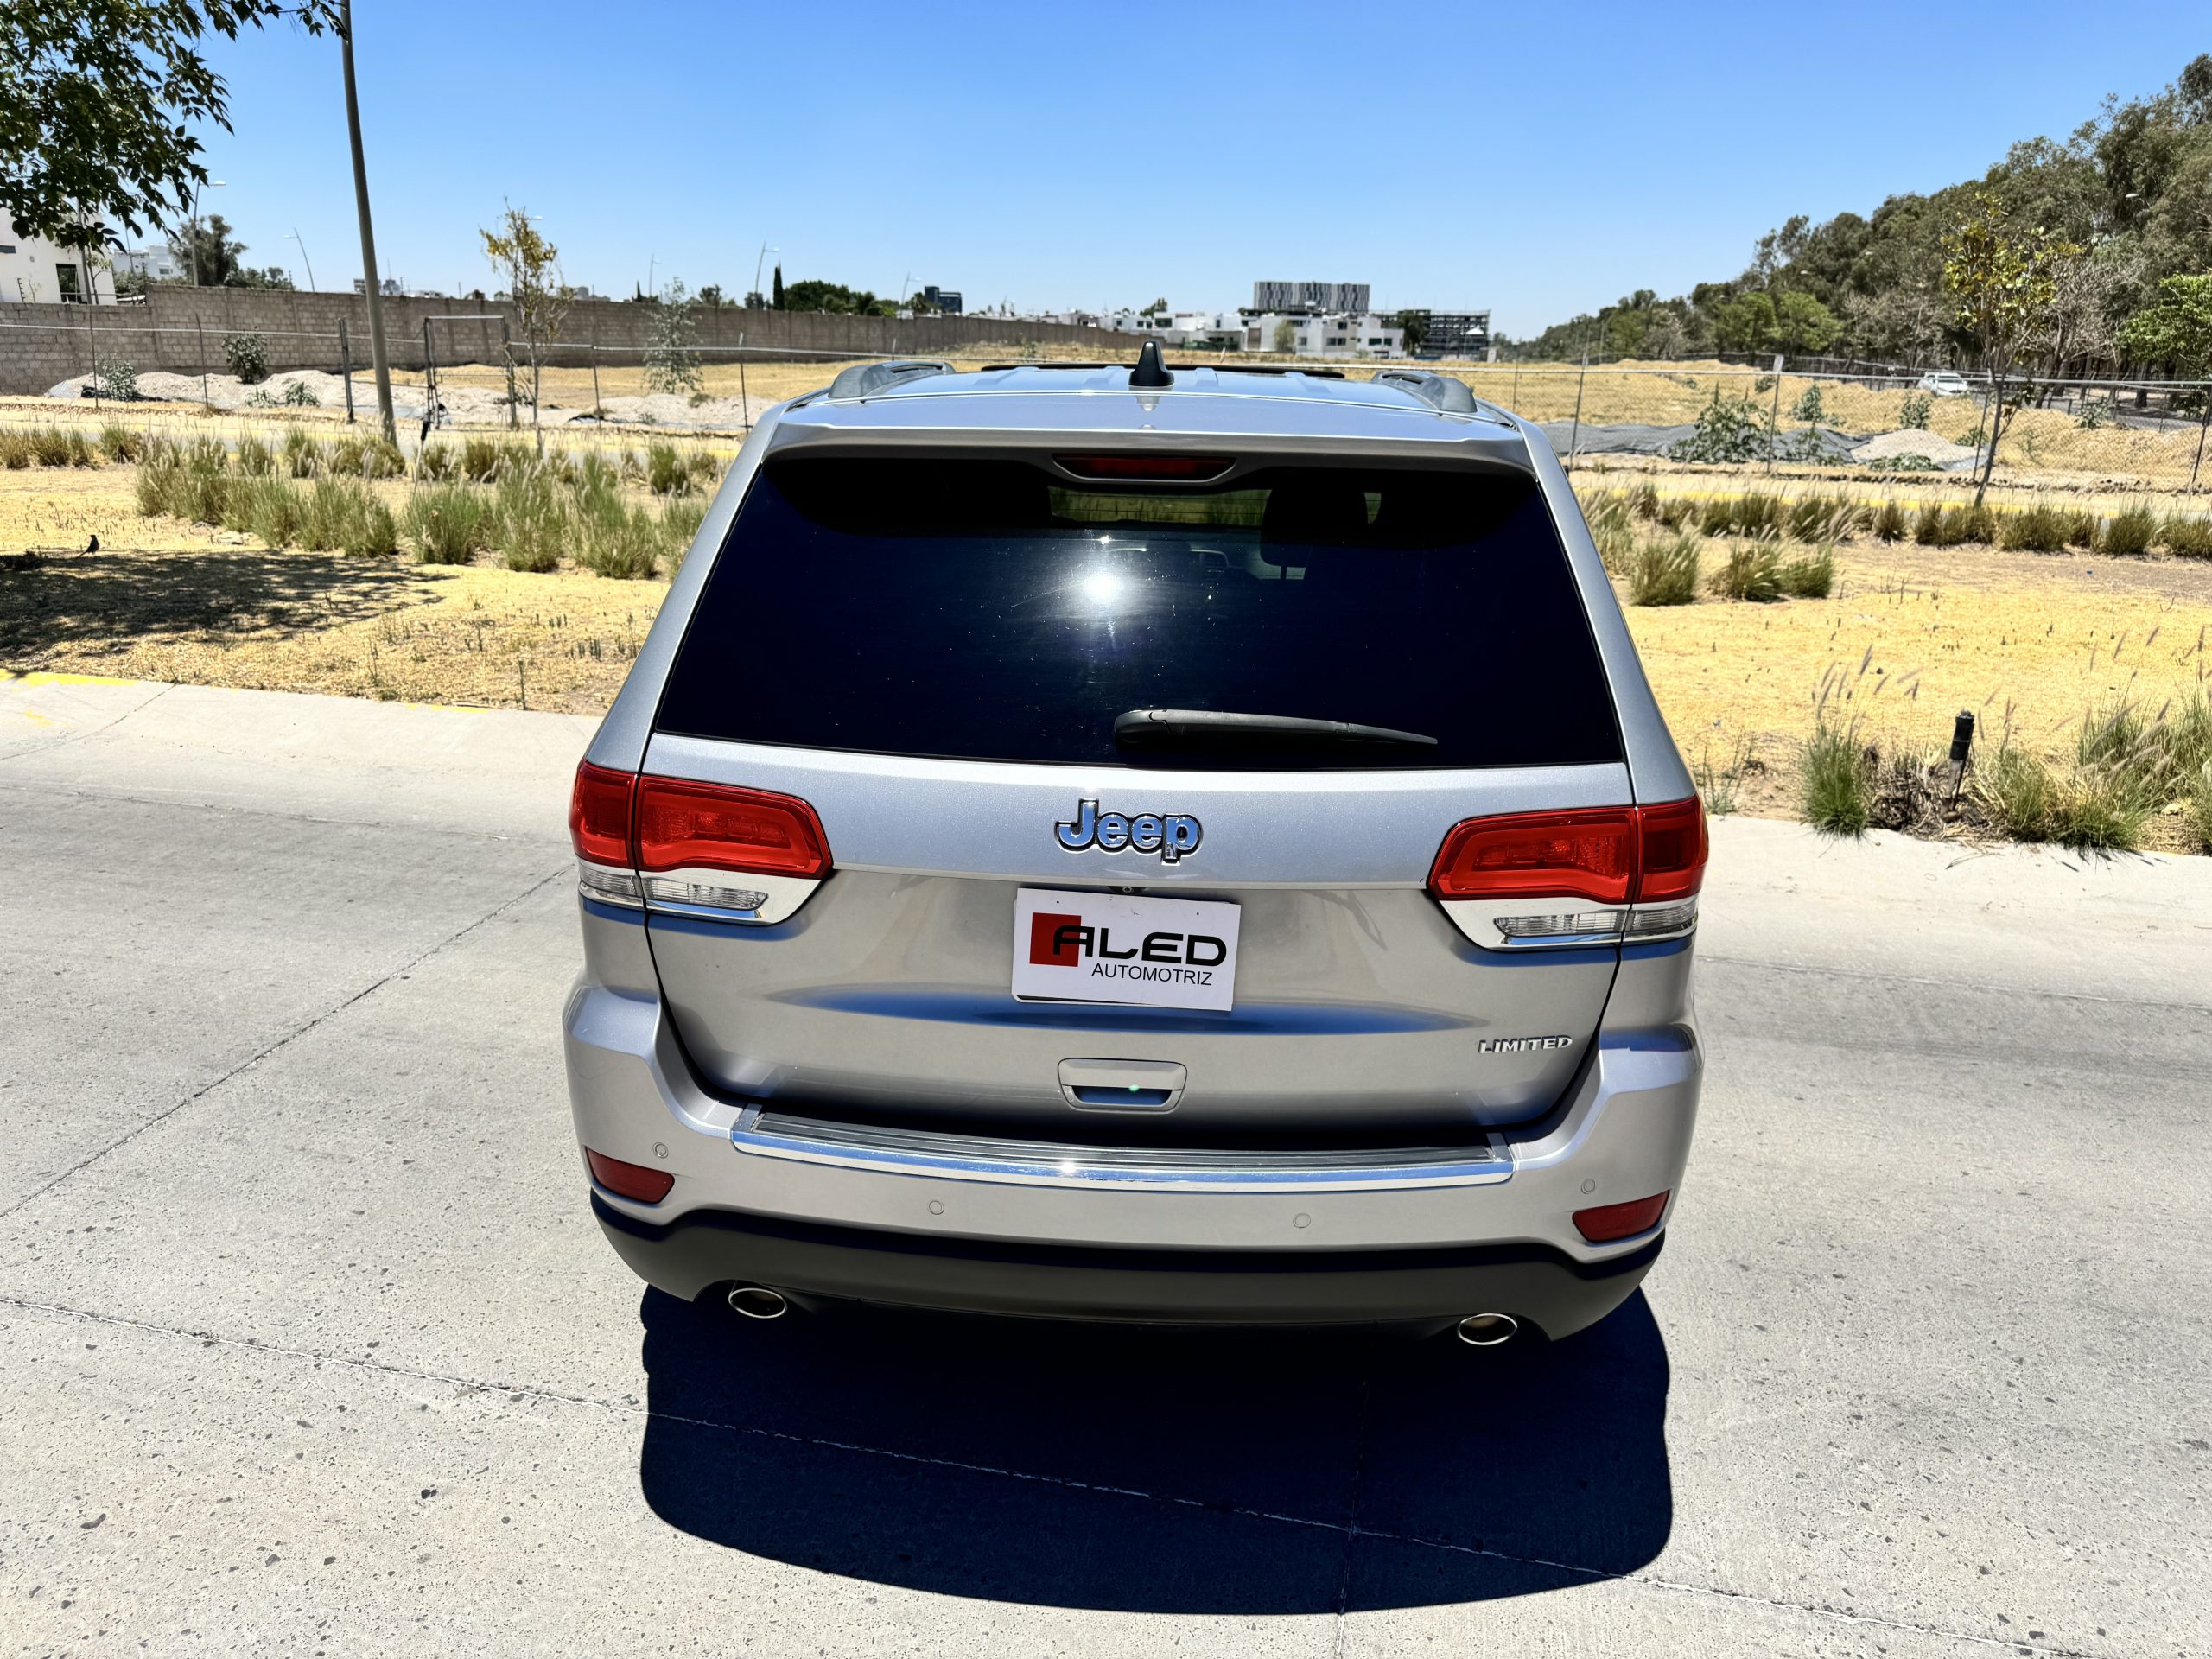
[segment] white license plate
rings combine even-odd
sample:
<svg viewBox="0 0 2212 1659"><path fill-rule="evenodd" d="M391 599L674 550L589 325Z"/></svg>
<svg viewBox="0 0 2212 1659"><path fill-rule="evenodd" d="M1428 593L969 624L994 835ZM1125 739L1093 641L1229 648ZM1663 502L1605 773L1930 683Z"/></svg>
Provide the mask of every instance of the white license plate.
<svg viewBox="0 0 2212 1659"><path fill-rule="evenodd" d="M1241 908L1236 904L1023 888L1017 892L1011 989L1018 999L1082 1001L1227 1011L1231 1007Z"/></svg>

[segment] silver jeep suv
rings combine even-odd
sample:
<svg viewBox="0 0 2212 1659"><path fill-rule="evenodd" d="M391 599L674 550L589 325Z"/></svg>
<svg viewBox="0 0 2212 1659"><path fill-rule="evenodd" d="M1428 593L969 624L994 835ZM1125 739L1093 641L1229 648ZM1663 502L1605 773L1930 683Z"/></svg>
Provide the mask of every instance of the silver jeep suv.
<svg viewBox="0 0 2212 1659"><path fill-rule="evenodd" d="M1171 367L1149 343L1130 365L871 364L773 410L746 442L576 779L571 815L586 958L563 1019L570 1096L597 1218L620 1255L655 1287L765 1317L819 1298L1060 1318L1195 1323L1457 1325L1470 1342L1579 1331L1625 1300L1656 1259L1687 1157L1702 1069L1688 994L1705 824L1573 497L1542 435L1440 376Z"/></svg>

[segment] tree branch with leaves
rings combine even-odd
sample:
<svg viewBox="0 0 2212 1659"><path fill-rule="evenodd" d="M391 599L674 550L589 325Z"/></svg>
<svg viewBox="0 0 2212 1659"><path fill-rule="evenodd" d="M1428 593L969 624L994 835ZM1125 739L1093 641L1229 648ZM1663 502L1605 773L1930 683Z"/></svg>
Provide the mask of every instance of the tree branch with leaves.
<svg viewBox="0 0 2212 1659"><path fill-rule="evenodd" d="M2059 274L2084 251L2042 226L2024 232L2012 227L2005 205L1991 191L1976 191L1973 213L1942 238L1944 289L1955 301L1955 326L1977 346L1992 384L1987 444L1974 499L1979 507L1991 480L1997 449L2006 425L2027 395L2025 385L2007 406L2007 382L2037 343L2045 338L2059 289Z"/></svg>
<svg viewBox="0 0 2212 1659"><path fill-rule="evenodd" d="M498 229L480 231L486 256L505 286L513 322L527 355L527 372L534 427L538 425L543 349L556 338L569 310L570 291L561 277L557 249L537 231L526 211L507 204ZM510 371L516 367L512 339L506 345Z"/></svg>

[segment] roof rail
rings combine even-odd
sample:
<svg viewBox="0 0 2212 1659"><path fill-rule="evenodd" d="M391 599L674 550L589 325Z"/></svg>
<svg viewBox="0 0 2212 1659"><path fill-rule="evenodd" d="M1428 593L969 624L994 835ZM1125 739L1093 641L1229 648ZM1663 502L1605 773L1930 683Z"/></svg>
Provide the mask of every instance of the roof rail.
<svg viewBox="0 0 2212 1659"><path fill-rule="evenodd" d="M954 372L952 364L944 360L904 359L868 363L848 368L835 377L828 393L834 399L867 397L908 379Z"/></svg>
<svg viewBox="0 0 2212 1659"><path fill-rule="evenodd" d="M1462 381L1427 372L1406 370L1382 370L1375 376L1375 380L1395 385L1446 414L1472 414L1475 410L1475 399L1471 389Z"/></svg>
<svg viewBox="0 0 2212 1659"><path fill-rule="evenodd" d="M1231 354L1223 359L1164 365L1172 374L1210 369L1218 372L1260 375L1299 374L1318 378L1344 379L1344 372L1338 369L1296 365L1238 363ZM1118 369L1125 365L1116 363L1066 361L1053 359L1036 359L1020 362L985 364L978 372L991 372L1023 369L1065 371Z"/></svg>

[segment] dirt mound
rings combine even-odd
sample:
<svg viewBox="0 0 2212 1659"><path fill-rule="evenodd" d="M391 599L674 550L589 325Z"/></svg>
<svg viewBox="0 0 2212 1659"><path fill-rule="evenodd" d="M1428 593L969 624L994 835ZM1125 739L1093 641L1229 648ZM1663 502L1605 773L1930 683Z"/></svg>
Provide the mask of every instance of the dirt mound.
<svg viewBox="0 0 2212 1659"><path fill-rule="evenodd" d="M1859 443L1850 451L1853 458L1864 463L1909 455L1921 456L1947 469L1957 464L1971 464L1978 451L1939 436L1923 429L1907 428L1880 434Z"/></svg>

